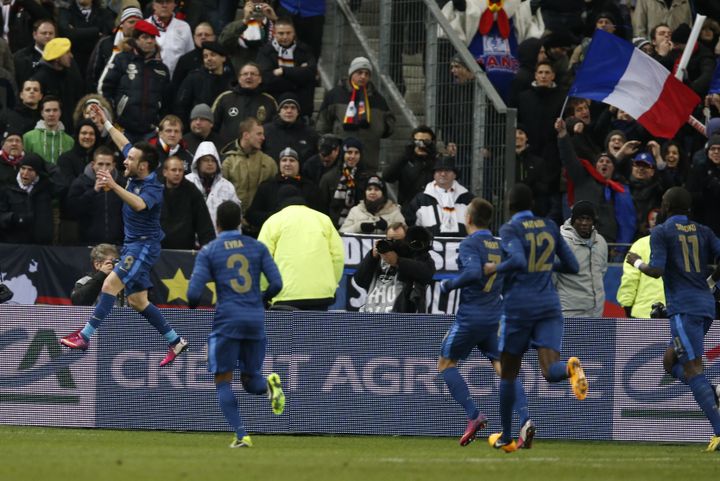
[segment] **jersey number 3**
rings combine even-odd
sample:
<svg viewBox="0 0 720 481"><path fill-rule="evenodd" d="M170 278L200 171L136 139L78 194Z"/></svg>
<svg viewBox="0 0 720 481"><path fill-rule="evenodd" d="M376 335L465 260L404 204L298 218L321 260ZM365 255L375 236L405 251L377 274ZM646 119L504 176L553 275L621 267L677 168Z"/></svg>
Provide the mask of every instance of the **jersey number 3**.
<svg viewBox="0 0 720 481"><path fill-rule="evenodd" d="M679 235L678 239L681 245L682 253L683 254L684 268L685 272L701 272L699 256L699 244L697 235ZM690 259L692 255L692 266Z"/></svg>
<svg viewBox="0 0 720 481"><path fill-rule="evenodd" d="M545 231L537 233L529 232L524 236L528 241L530 246L530 250L528 262L528 272L544 272L551 271L553 266L552 260L550 260L555 248L555 240L551 234ZM537 258L538 249L542 247L542 251Z"/></svg>
<svg viewBox="0 0 720 481"><path fill-rule="evenodd" d="M238 282L238 279L231 279L230 284L233 290L238 293L243 294L249 291L252 286L252 278L249 272L249 262L245 255L239 254L234 254L228 258L226 264L227 268L231 270L236 270L238 278L243 282Z"/></svg>

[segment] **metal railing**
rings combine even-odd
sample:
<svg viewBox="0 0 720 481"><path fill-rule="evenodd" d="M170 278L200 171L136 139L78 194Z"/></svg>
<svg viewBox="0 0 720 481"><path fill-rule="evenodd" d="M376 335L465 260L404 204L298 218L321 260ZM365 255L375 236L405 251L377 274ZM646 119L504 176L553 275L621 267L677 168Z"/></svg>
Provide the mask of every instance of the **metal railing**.
<svg viewBox="0 0 720 481"><path fill-rule="evenodd" d="M506 216L505 195L515 179L515 138L516 111L507 107L461 39L456 34L440 10L437 0L329 0L327 21L334 26L326 29L326 39L320 68L325 81L333 85L346 76L350 60L357 55L366 55L374 67L373 81L388 101L403 126L394 137L396 146L410 141L409 130L420 124L427 124L436 131L440 140L455 149L460 183L496 205L495 227L499 224ZM381 157L399 155L400 151L385 143ZM465 67L464 73L455 68L451 73L451 65L458 64Z"/></svg>

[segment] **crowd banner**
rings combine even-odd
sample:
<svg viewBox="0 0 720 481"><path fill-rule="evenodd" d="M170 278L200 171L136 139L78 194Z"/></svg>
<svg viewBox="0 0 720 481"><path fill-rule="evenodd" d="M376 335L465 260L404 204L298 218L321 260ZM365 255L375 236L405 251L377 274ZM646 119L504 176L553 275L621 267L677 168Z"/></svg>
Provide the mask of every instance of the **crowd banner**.
<svg viewBox="0 0 720 481"><path fill-rule="evenodd" d="M14 305L0 305L0 424L88 427L130 429L229 431L217 405L214 386L206 364L206 341L212 321L213 310L163 309L164 315L190 343L190 350L166 368L158 368L167 346L161 336L131 308L116 308L93 338L88 351L72 351L59 345L59 338L82 325L92 308L84 307ZM326 312L267 312L266 321L269 342L264 370L279 372L288 398L284 415L273 416L266 398L243 393L237 375L234 387L246 425L251 432L459 436L467 424L463 410L453 401L435 367L441 340L452 322L453 316ZM687 386L667 378L662 370L662 356L670 332L666 320L566 319L562 358L577 354L582 360L591 386L585 401L576 401L567 382L548 384L539 371L534 352L528 353L521 374L528 396L530 412L541 438L656 441L707 441L713 433ZM475 401L490 419L489 432L499 431L498 380L488 360L475 353L459 365ZM710 382L720 382L720 329L713 327L707 336L705 365Z"/></svg>
<svg viewBox="0 0 720 481"><path fill-rule="evenodd" d="M88 247L60 247L0 244L0 282L4 282L14 293L11 304L37 304L70 305L70 294L76 281L92 270ZM150 300L161 307L185 307L187 303L186 291L193 270L195 251L163 250L151 276L154 286L150 291ZM440 280L457 275L458 268L456 261L460 238L435 238L430 252L437 269L434 281L429 287L427 312L433 314L453 314L457 311L458 291L442 294L439 287ZM367 293L353 282L352 276L361 260L371 249L378 236L342 235L346 255L344 275L336 294L336 301L330 309L356 311L364 304ZM622 317L624 313L614 300L622 273L622 265L610 265L605 277L606 305L604 315L610 317ZM201 300L201 306L211 306L214 302L214 291L207 287Z"/></svg>

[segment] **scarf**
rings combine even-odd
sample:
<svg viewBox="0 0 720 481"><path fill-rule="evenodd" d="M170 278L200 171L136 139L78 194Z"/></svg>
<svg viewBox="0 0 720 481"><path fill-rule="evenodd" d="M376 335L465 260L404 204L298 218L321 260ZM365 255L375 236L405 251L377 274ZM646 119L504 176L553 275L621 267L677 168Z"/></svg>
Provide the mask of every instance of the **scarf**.
<svg viewBox="0 0 720 481"><path fill-rule="evenodd" d="M290 47L284 47L279 44L275 38L272 38L271 44L278 54L278 67L295 67L294 56L294 52L298 43L294 42Z"/></svg>
<svg viewBox="0 0 720 481"><path fill-rule="evenodd" d="M217 173L212 175L198 175L204 190L204 195L206 200L210 193L211 193L214 182L218 174Z"/></svg>
<svg viewBox="0 0 720 481"><path fill-rule="evenodd" d="M265 17L260 18L253 17L246 22L247 29L238 37L238 44L243 48L248 48L252 46L258 46L265 43L265 39L274 37L274 24Z"/></svg>
<svg viewBox="0 0 720 481"><path fill-rule="evenodd" d="M179 142L175 147L171 147L162 140L162 139L158 137L158 142L164 153L165 153L169 156L167 157L174 155L179 151L181 146Z"/></svg>
<svg viewBox="0 0 720 481"><path fill-rule="evenodd" d="M17 156L12 156L5 151L0 149L0 160L5 163L9 165L17 168L22 160L24 156L24 152Z"/></svg>
<svg viewBox="0 0 720 481"><path fill-rule="evenodd" d="M76 4L81 13L85 18L86 22L88 22L91 14L92 12L92 5L88 6L90 7L85 7L81 6L76 0Z"/></svg>
<svg viewBox="0 0 720 481"><path fill-rule="evenodd" d="M367 89L366 87L362 87L362 97L359 99L357 98L361 88L350 82L353 90L348 104L343 122L343 126L362 126L366 128L368 127L371 121L371 112Z"/></svg>
<svg viewBox="0 0 720 481"><path fill-rule="evenodd" d="M381 197L373 201L365 200L364 202L366 210L371 214L375 215L384 207L388 200L383 196Z"/></svg>
<svg viewBox="0 0 720 481"><path fill-rule="evenodd" d="M456 215L455 202L455 189L454 189L456 182L453 182L453 186L449 189L446 190L433 183L434 195L438 202L438 212L440 224L440 233L455 233L459 232L458 220Z"/></svg>
<svg viewBox="0 0 720 481"><path fill-rule="evenodd" d="M29 194L31 193L34 187L39 181L40 177L38 175L29 185L25 185L23 184L21 178L20 173L19 171L16 177L16 181L20 189L24 191Z"/></svg>
<svg viewBox="0 0 720 481"><path fill-rule="evenodd" d="M333 198L343 204L338 222L338 225L342 225L349 211L355 204L355 189L356 185L355 180L355 175L357 170L357 166L351 168L344 163L340 179L334 193Z"/></svg>
<svg viewBox="0 0 720 481"><path fill-rule="evenodd" d="M160 32L165 32L174 17L174 13L167 22L164 22L155 15L152 15L151 19L150 19L153 24L157 27Z"/></svg>
<svg viewBox="0 0 720 481"><path fill-rule="evenodd" d="M478 33L483 36L486 36L490 31L495 23L497 21L498 31L503 40L509 38L510 34L510 25L509 18L503 7L503 0L488 0L488 6L481 16L478 25Z"/></svg>

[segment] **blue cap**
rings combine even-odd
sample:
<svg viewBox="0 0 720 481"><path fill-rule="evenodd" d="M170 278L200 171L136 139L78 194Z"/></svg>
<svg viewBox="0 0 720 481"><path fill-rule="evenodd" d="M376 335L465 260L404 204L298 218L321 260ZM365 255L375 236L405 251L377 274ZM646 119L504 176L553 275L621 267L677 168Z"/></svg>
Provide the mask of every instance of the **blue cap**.
<svg viewBox="0 0 720 481"><path fill-rule="evenodd" d="M633 158L633 162L645 163L651 167L655 167L656 163L654 158L650 153L646 152L640 152Z"/></svg>

